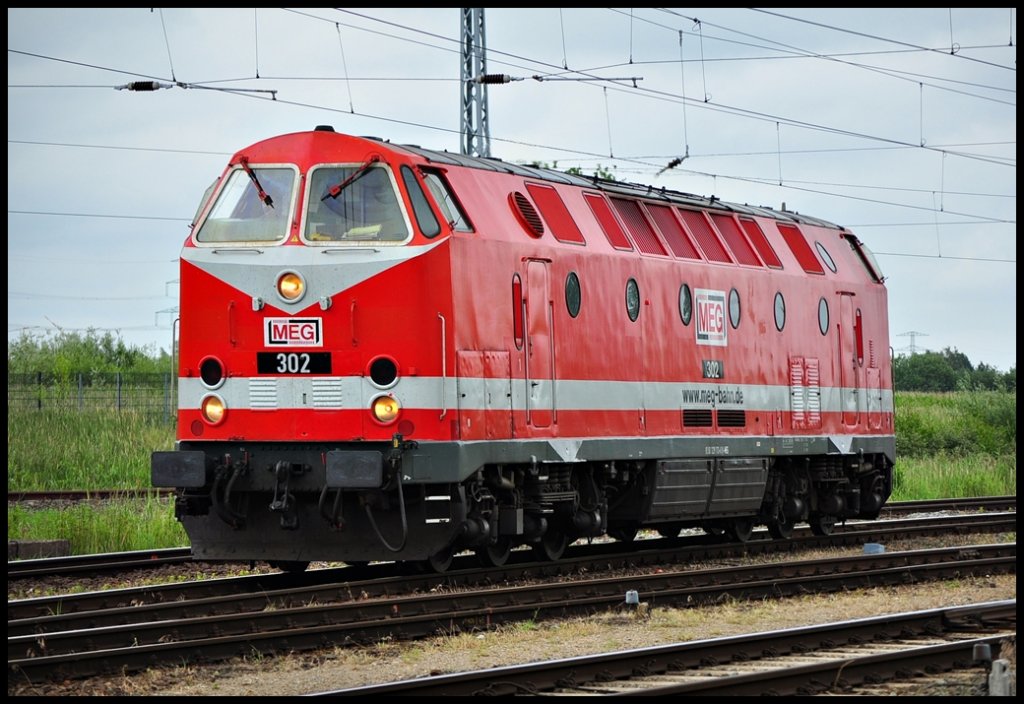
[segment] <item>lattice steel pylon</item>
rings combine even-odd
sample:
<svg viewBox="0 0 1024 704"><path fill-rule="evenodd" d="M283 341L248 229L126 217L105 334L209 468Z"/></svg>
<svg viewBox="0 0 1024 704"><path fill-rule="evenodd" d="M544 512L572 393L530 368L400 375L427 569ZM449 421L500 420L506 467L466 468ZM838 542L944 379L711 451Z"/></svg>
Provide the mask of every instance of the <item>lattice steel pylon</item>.
<svg viewBox="0 0 1024 704"><path fill-rule="evenodd" d="M490 140L488 118L487 85L480 80L486 75L485 36L484 8L462 8L462 64L461 73L462 91L461 150L464 155L490 157Z"/></svg>
<svg viewBox="0 0 1024 704"><path fill-rule="evenodd" d="M918 350L916 342L916 337L928 336L927 333L916 331L911 331L899 334L897 336L910 336L910 344L908 348L902 348L905 349L909 349L911 355L917 354Z"/></svg>

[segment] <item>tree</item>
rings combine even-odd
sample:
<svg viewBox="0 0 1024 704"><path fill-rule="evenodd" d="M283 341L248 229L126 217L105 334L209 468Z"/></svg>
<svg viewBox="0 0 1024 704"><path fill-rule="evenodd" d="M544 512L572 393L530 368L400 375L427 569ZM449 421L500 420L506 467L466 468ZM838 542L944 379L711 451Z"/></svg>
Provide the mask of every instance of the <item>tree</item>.
<svg viewBox="0 0 1024 704"><path fill-rule="evenodd" d="M998 370L982 362L978 364L971 375L971 388L978 390L1001 390L1005 387L1003 376Z"/></svg>
<svg viewBox="0 0 1024 704"><path fill-rule="evenodd" d="M27 374L40 372L64 377L76 373L135 372L165 372L169 370L170 360L165 350L156 351L127 344L118 336L108 331L102 333L92 329L83 333L59 330L51 334L30 334L24 331L20 337L8 344L8 374Z"/></svg>
<svg viewBox="0 0 1024 704"><path fill-rule="evenodd" d="M1016 378L1015 367L1005 374L993 367L982 362L975 367L965 355L954 349L947 348L941 352L927 352L906 356L897 356L893 361L893 373L895 388L899 391L925 391L942 392L980 390L1001 390L1016 392Z"/></svg>
<svg viewBox="0 0 1024 704"><path fill-rule="evenodd" d="M946 359L952 369L958 372L972 373L974 369L970 361L966 355L960 352L956 348L952 348L947 347L941 351L941 355Z"/></svg>
<svg viewBox="0 0 1024 704"><path fill-rule="evenodd" d="M945 355L933 351L917 354L897 357L894 361L893 372L896 389L902 391L922 391L945 392L957 390L959 375Z"/></svg>

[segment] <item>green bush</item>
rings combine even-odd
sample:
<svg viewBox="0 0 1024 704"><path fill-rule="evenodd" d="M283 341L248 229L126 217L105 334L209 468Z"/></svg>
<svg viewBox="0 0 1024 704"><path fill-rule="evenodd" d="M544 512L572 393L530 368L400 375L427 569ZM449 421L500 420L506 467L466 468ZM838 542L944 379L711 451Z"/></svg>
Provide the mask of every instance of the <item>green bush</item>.
<svg viewBox="0 0 1024 704"><path fill-rule="evenodd" d="M902 458L917 458L938 454L961 457L973 454L1002 455L1016 455L1016 394L1003 392L965 392L943 393L905 392L896 394L895 407L896 448L897 462Z"/></svg>

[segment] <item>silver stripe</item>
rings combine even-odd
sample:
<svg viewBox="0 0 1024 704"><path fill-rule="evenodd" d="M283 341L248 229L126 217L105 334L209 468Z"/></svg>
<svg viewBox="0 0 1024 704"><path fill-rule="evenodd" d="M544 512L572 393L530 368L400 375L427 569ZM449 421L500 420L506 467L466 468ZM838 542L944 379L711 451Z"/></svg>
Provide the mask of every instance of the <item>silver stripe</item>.
<svg viewBox="0 0 1024 704"><path fill-rule="evenodd" d="M733 384L567 380L558 382L559 411L629 411L641 409L654 412L712 408L757 411L791 411L791 387L787 385L753 385ZM363 376L333 377L282 376L278 377L229 377L218 391L230 410L264 407L265 399L253 389L266 393L263 384L275 387L277 407L283 409L322 408L369 408L370 400L382 392ZM406 408L437 409L443 382L446 398L458 398L456 378L421 377L403 377L389 390ZM818 412L838 413L844 410L844 398L859 397L861 413L867 413L868 409L890 414L893 410L893 395L891 389L873 390L823 386L813 405ZM197 377L181 377L179 381L179 408L198 408L201 400L209 391ZM527 391L523 379L512 379L512 408L524 410ZM480 411L489 409L480 394L472 394L459 401L461 410Z"/></svg>

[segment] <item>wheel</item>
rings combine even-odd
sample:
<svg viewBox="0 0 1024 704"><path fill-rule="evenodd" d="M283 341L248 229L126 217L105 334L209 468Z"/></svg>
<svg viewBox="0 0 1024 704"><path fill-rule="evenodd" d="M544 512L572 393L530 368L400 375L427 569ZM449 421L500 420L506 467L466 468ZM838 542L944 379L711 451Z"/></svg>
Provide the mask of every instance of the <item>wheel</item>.
<svg viewBox="0 0 1024 704"><path fill-rule="evenodd" d="M497 542L488 545L477 550L477 555L480 560L485 566L496 567L501 567L508 561L512 548L511 541L507 538L500 538Z"/></svg>
<svg viewBox="0 0 1024 704"><path fill-rule="evenodd" d="M609 530L608 533L609 537L619 541L629 543L633 542L637 534L638 530L636 527L622 527Z"/></svg>
<svg viewBox="0 0 1024 704"><path fill-rule="evenodd" d="M734 519L727 529L728 536L738 542L748 542L751 536L753 528L753 522L748 519Z"/></svg>
<svg viewBox="0 0 1024 704"><path fill-rule="evenodd" d="M568 540L564 533L549 530L541 537L540 541L532 546L535 555L539 560L555 561L559 560L568 544Z"/></svg>
<svg viewBox="0 0 1024 704"><path fill-rule="evenodd" d="M308 567L310 563L307 561L272 561L267 563L272 567L288 573L300 573L305 571Z"/></svg>
<svg viewBox="0 0 1024 704"><path fill-rule="evenodd" d="M367 567L370 561L344 561L347 565L354 568L361 569Z"/></svg>
<svg viewBox="0 0 1024 704"><path fill-rule="evenodd" d="M771 521L767 524L768 531L772 538L779 540L791 538L794 528L793 522L787 518L782 518Z"/></svg>
<svg viewBox="0 0 1024 704"><path fill-rule="evenodd" d="M454 558L454 552L453 548L449 546L432 555L427 561L431 570L437 573L445 573L450 567Z"/></svg>
<svg viewBox="0 0 1024 704"><path fill-rule="evenodd" d="M657 533L664 538L671 539L678 537L680 531L680 527L665 526L657 529Z"/></svg>
<svg viewBox="0 0 1024 704"><path fill-rule="evenodd" d="M817 514L810 516L809 523L812 533L817 536L827 536L832 534L837 521L835 516L824 514Z"/></svg>

